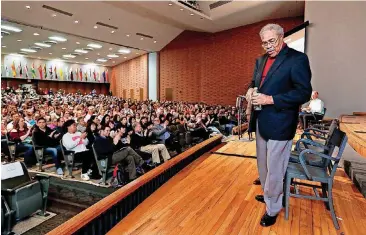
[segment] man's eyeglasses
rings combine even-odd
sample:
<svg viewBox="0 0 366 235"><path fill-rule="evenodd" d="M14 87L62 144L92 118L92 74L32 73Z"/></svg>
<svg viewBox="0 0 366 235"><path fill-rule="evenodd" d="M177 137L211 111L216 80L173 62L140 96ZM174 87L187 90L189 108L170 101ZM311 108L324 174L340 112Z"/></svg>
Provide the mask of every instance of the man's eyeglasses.
<svg viewBox="0 0 366 235"><path fill-rule="evenodd" d="M277 38L273 38L269 40L266 42L262 42L262 47L266 47L271 46L276 44L279 38L278 36Z"/></svg>

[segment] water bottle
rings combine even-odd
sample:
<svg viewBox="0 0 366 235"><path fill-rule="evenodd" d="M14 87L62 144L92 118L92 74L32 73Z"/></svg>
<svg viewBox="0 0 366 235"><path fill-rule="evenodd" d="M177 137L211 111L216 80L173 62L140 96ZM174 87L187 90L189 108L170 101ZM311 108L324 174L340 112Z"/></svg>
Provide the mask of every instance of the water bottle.
<svg viewBox="0 0 366 235"><path fill-rule="evenodd" d="M262 110L262 106L260 105L254 105L254 110L258 111ZM256 96L260 94L258 91L258 89L259 88L255 87L253 92L253 96Z"/></svg>

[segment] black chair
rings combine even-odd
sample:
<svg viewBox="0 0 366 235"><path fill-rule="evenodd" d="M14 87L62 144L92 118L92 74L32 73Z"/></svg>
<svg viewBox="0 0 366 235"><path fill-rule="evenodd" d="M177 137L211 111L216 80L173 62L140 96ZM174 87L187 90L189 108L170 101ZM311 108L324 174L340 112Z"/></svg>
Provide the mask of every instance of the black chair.
<svg viewBox="0 0 366 235"><path fill-rule="evenodd" d="M44 154L44 151L46 147L41 145L37 145L35 141L34 132L32 135L32 143L33 147L37 162L39 169L37 169L41 172L43 172L44 171L42 167L43 166L43 162L49 159L52 159L52 157L46 158L48 156Z"/></svg>
<svg viewBox="0 0 366 235"><path fill-rule="evenodd" d="M322 123L324 117L327 109L325 108L324 107L324 112L323 114L319 113L314 113L313 116L313 120L309 120L308 127L313 127L314 125L318 125ZM305 122L304 125L306 125Z"/></svg>
<svg viewBox="0 0 366 235"><path fill-rule="evenodd" d="M1 233L5 235L10 234L11 230L12 221L12 217L14 213L14 211L10 209L9 205L8 204L3 196L1 196Z"/></svg>
<svg viewBox="0 0 366 235"><path fill-rule="evenodd" d="M108 156L104 156L104 159L103 156L98 156L97 152L95 151L94 144L92 145L93 155L94 155L98 170L100 175L102 175L101 183L100 184L104 185L108 185L106 182L107 178L107 174L108 175L113 172L113 168L110 168L109 165L109 161Z"/></svg>
<svg viewBox="0 0 366 235"><path fill-rule="evenodd" d="M61 150L65 163L67 169L69 173L69 177L74 178L73 174L72 176L72 172L74 165L75 153L74 151L66 150L66 149L63 145L62 140L60 140Z"/></svg>
<svg viewBox="0 0 366 235"><path fill-rule="evenodd" d="M5 178L2 178L1 183L1 189L2 195L9 206L10 210L14 211L13 218L17 221L31 215L39 210L41 215L45 216L48 196L49 182L49 176L45 175L37 174L33 180L31 178L26 167L23 162L15 162L11 163L2 165L2 171L5 171Z"/></svg>

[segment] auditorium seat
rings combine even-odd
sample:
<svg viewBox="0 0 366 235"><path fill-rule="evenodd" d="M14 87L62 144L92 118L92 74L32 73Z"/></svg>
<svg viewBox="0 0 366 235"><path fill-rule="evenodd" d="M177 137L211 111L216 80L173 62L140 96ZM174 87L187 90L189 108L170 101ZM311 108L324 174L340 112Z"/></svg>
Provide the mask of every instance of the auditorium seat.
<svg viewBox="0 0 366 235"><path fill-rule="evenodd" d="M94 143L92 146L93 153L97 166L100 175L102 175L102 178L100 184L105 185L107 185L107 183L106 183L108 175L109 175L113 172L113 168L109 166L109 162L108 157L102 158L100 155L99 157L96 151L95 152Z"/></svg>
<svg viewBox="0 0 366 235"><path fill-rule="evenodd" d="M75 153L74 151L66 150L66 149L63 145L62 140L60 140L61 151L65 162L66 167L69 173L69 176L72 178L74 178L73 174L72 176L72 172L74 165L74 158L75 160L74 153Z"/></svg>
<svg viewBox="0 0 366 235"><path fill-rule="evenodd" d="M330 145L330 151L326 154L309 149L306 149L301 152L299 158L301 164L290 162L287 169L285 177L285 219L288 220L289 214L289 197L293 196L297 198L303 198L313 200L320 200L325 202L327 207L330 211L335 228L339 230L339 226L336 215L334 210L332 193L334 178L339 163L342 156L348 140L347 135L337 128L333 133L329 141ZM307 155L310 153L324 159L325 164L321 167L316 167L306 163L307 161ZM310 187L314 190L315 196L304 195L299 192L297 185ZM304 180L314 182L320 183L321 186L294 181L294 179ZM295 186L295 192L291 194L290 189L291 184ZM333 153L336 146L338 150L337 156L333 157ZM320 197L317 188L322 188L322 194Z"/></svg>
<svg viewBox="0 0 366 235"><path fill-rule="evenodd" d="M15 222L31 215L39 210L41 215L45 215L48 195L49 183L49 176L45 175L37 174L34 179L31 178L25 165L21 162L15 162L2 165L2 169L1 189L2 195L9 206L10 210L14 211L14 216Z"/></svg>

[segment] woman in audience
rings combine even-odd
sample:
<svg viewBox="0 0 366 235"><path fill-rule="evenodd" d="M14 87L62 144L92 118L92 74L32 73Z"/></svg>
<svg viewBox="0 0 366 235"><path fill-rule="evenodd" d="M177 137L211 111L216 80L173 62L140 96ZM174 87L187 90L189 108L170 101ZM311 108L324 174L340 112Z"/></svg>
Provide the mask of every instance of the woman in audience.
<svg viewBox="0 0 366 235"><path fill-rule="evenodd" d="M10 140L14 141L16 144L16 153L25 152L24 157L24 161L27 166L30 166L36 163L36 158L33 150L32 141L32 134L33 128L27 128L27 126L23 118L20 118L13 123L14 128L10 131L9 136L10 134Z"/></svg>

